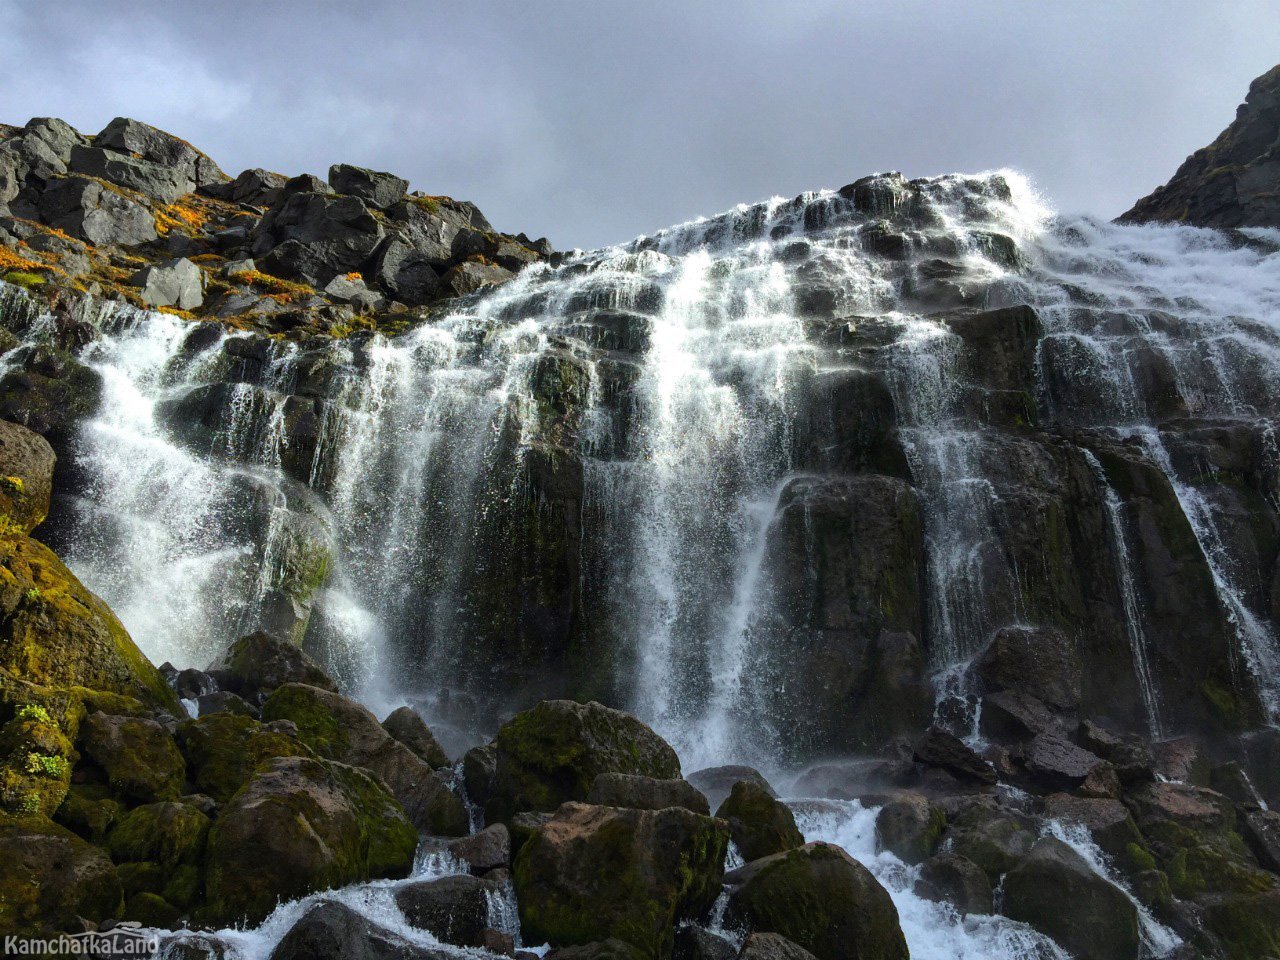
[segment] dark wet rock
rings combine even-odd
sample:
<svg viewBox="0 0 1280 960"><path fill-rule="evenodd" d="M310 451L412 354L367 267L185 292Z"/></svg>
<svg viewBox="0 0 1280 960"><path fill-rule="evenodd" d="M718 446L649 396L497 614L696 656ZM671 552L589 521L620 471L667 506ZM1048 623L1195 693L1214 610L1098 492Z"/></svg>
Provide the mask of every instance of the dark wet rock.
<svg viewBox="0 0 1280 960"><path fill-rule="evenodd" d="M804 845L804 839L797 827L791 810L759 785L750 781L740 781L734 785L729 796L716 811L716 817L728 823L732 839L745 860L752 861Z"/></svg>
<svg viewBox="0 0 1280 960"><path fill-rule="evenodd" d="M148 718L109 715L100 711L87 717L80 727L81 751L102 769L111 787L124 797L143 803L165 800L175 800L181 795L186 773L183 757L169 732L157 722Z"/></svg>
<svg viewBox="0 0 1280 960"><path fill-rule="evenodd" d="M1247 773L1239 763L1232 761L1212 767L1210 774L1210 787L1228 797L1240 810L1257 810L1265 806Z"/></svg>
<svg viewBox="0 0 1280 960"><path fill-rule="evenodd" d="M1108 960L1127 960L1138 955L1140 940L1137 908L1123 892L1096 873L1081 856L1060 840L1049 837L1037 841L1026 857L1005 876L1003 888L1003 912L1011 918L1024 921L1052 938L1073 955Z"/></svg>
<svg viewBox="0 0 1280 960"><path fill-rule="evenodd" d="M546 960L643 960L648 954L631 944L616 938L610 938L603 941L598 941L552 950L545 955Z"/></svg>
<svg viewBox="0 0 1280 960"><path fill-rule="evenodd" d="M551 811L567 800L584 800L601 773L628 773L660 779L674 779L680 776L679 760L670 746L634 716L592 702L584 704L566 700L544 701L502 725L491 746L492 780L484 783L477 772L480 766L464 767L472 799L484 805L489 820L503 820L520 811Z"/></svg>
<svg viewBox="0 0 1280 960"><path fill-rule="evenodd" d="M312 906L285 935L270 955L270 960L445 960L452 955L442 950L431 950L416 946L398 935L375 924L362 914L344 904L334 901L323 901Z"/></svg>
<svg viewBox="0 0 1280 960"><path fill-rule="evenodd" d="M1007 627L997 631L976 664L976 673L990 691L1009 690L1024 693L1054 707L1067 710L1078 706L1081 698L1081 661L1076 643L1062 631L1052 628Z"/></svg>
<svg viewBox="0 0 1280 960"><path fill-rule="evenodd" d="M495 264L488 264L476 261L466 261L449 269L441 279L442 288L451 296L463 296L490 287L500 285L511 279L514 275L511 271Z"/></svg>
<svg viewBox="0 0 1280 960"><path fill-rule="evenodd" d="M740 960L815 960L814 955L791 941L775 933L752 933L746 939L738 956Z"/></svg>
<svg viewBox="0 0 1280 960"><path fill-rule="evenodd" d="M503 823L491 825L469 836L450 842L447 849L452 856L466 864L474 874L481 875L491 870L509 867L512 861L512 847L510 831Z"/></svg>
<svg viewBox="0 0 1280 960"><path fill-rule="evenodd" d="M734 960L738 955L737 948L722 937L694 924L680 926L676 931L671 960Z"/></svg>
<svg viewBox="0 0 1280 960"><path fill-rule="evenodd" d="M995 771L988 761L980 757L960 739L938 727L931 727L915 750L915 759L927 765L941 768L959 777L993 785L997 779Z"/></svg>
<svg viewBox="0 0 1280 960"><path fill-rule="evenodd" d="M358 197L376 209L386 209L404 197L408 187L408 181L391 174L345 164L335 164L329 170L328 181L334 192Z"/></svg>
<svg viewBox="0 0 1280 960"><path fill-rule="evenodd" d="M908 864L918 864L931 856L937 846L946 823L945 814L920 794L906 793L891 800L882 807L876 818L876 835L878 848L892 853Z"/></svg>
<svg viewBox="0 0 1280 960"><path fill-rule="evenodd" d="M736 783L746 781L754 783L762 788L770 797L777 797L777 793L762 774L754 768L743 765L727 765L707 768L689 774L685 779L705 796L711 809L716 809L727 799Z"/></svg>
<svg viewBox="0 0 1280 960"><path fill-rule="evenodd" d="M914 890L918 896L932 901L950 903L961 914L990 914L994 912L992 884L987 875L981 868L966 858L950 852L942 852L931 857L923 862Z"/></svg>
<svg viewBox="0 0 1280 960"><path fill-rule="evenodd" d="M1059 717L1040 701L1028 694L1016 691L999 691L983 697L980 719L981 730L987 736L1001 743L1014 743L1043 734L1061 735L1065 732Z"/></svg>
<svg viewBox="0 0 1280 960"><path fill-rule="evenodd" d="M1266 869L1274 873L1280 873L1280 812L1273 811L1253 810L1244 814L1242 826L1242 835L1260 864Z"/></svg>
<svg viewBox="0 0 1280 960"><path fill-rule="evenodd" d="M1203 746L1196 737L1180 737L1155 743L1152 747L1155 774L1162 778L1199 786L1208 786L1209 782L1211 765Z"/></svg>
<svg viewBox="0 0 1280 960"><path fill-rule="evenodd" d="M99 922L118 916L122 899L121 885L115 870L106 854L69 831L41 817L16 818L0 817L0 891L0 928L9 934L52 929L75 929L79 918Z"/></svg>
<svg viewBox="0 0 1280 960"><path fill-rule="evenodd" d="M797 796L850 800L913 784L918 780L913 762L913 752L908 743L904 756L881 758L864 758L837 763L819 764L804 771L796 780L790 794Z"/></svg>
<svg viewBox="0 0 1280 960"><path fill-rule="evenodd" d="M0 421L0 513L6 530L29 533L39 525L48 514L52 495L54 467L56 459L53 450L44 438L18 424Z"/></svg>
<svg viewBox="0 0 1280 960"><path fill-rule="evenodd" d="M260 922L279 901L372 878L405 876L411 867L418 836L392 795L385 788L355 768L310 758L294 757L270 760L222 809L209 834L206 863L207 900L202 915L208 923Z"/></svg>
<svg viewBox="0 0 1280 960"><path fill-rule="evenodd" d="M825 843L813 843L748 864L724 878L731 891L729 910L753 931L778 933L823 960L906 960L909 954L890 895L868 871L842 849Z"/></svg>
<svg viewBox="0 0 1280 960"><path fill-rule="evenodd" d="M612 806L654 810L670 807L681 807L703 815L710 815L710 808L704 795L684 779L660 780L632 774L604 773L596 777L586 798L586 802L595 805Z"/></svg>
<svg viewBox="0 0 1280 960"><path fill-rule="evenodd" d="M436 768L450 766L450 760L421 716L409 706L402 706L393 711L382 723L383 728L395 739L406 746L431 767Z"/></svg>
<svg viewBox="0 0 1280 960"><path fill-rule="evenodd" d="M132 282L142 289L140 295L145 302L155 307L170 306L183 310L192 310L203 304L203 279L199 268L188 259L180 258L144 268L133 275Z"/></svg>
<svg viewBox="0 0 1280 960"><path fill-rule="evenodd" d="M297 646L265 632L258 632L235 641L209 666L225 677L228 688L246 698L255 699L287 683L300 683L336 692L338 687L311 658Z"/></svg>
<svg viewBox="0 0 1280 960"><path fill-rule="evenodd" d="M1114 767L1117 776L1126 783L1153 780L1155 762L1149 743L1141 737L1134 735L1117 735L1086 719L1080 723L1076 739L1081 747L1106 760Z"/></svg>
<svg viewBox="0 0 1280 960"><path fill-rule="evenodd" d="M82 423L96 413L99 408L102 390L102 376L66 351L53 346L20 347L15 360L21 358L21 363L0 378L0 418L17 423L49 439L55 450L66 450L67 442Z"/></svg>
<svg viewBox="0 0 1280 960"><path fill-rule="evenodd" d="M677 807L648 811L567 803L522 846L515 862L514 878L524 935L532 941L547 940L556 945L582 944L617 937L640 949L645 956L669 955L677 920L696 917L712 905L719 892L729 834L724 823Z"/></svg>
<svg viewBox="0 0 1280 960"><path fill-rule="evenodd" d="M1103 762L1100 758L1076 746L1063 738L1048 733L1035 736L1022 750L1022 759L1028 774L1035 784L1045 789L1056 790L1072 789L1080 785L1097 766Z"/></svg>
<svg viewBox="0 0 1280 960"><path fill-rule="evenodd" d="M952 818L944 836L945 849L974 863L986 873L991 882L995 883L1026 856L1039 835L1039 825L1033 818L1013 811L1000 809L990 804L979 802L970 805Z"/></svg>
<svg viewBox="0 0 1280 960"><path fill-rule="evenodd" d="M484 930L488 927L488 897L495 887L491 882L467 875L455 875L401 886L395 893L396 904L412 926L429 931L441 941L461 946L480 946Z"/></svg>
<svg viewBox="0 0 1280 960"><path fill-rule="evenodd" d="M277 688L262 705L263 721L288 720L297 725L300 740L322 757L368 770L389 787L414 826L437 835L455 836L467 833L468 821L464 804L450 789L445 779L405 745L391 737L368 710L359 704L334 692L304 684L290 683Z"/></svg>
<svg viewBox="0 0 1280 960"><path fill-rule="evenodd" d="M196 697L197 711L198 716L202 716L215 713L227 713L238 714L255 718L259 716L259 710L239 696L228 691L216 691L211 693L203 694Z"/></svg>
<svg viewBox="0 0 1280 960"><path fill-rule="evenodd" d="M1142 846L1143 839L1129 811L1120 801L1112 799L1079 797L1061 793L1045 798L1044 817L1061 822L1064 826L1083 826L1098 847L1118 861L1124 862L1133 856L1130 845Z"/></svg>

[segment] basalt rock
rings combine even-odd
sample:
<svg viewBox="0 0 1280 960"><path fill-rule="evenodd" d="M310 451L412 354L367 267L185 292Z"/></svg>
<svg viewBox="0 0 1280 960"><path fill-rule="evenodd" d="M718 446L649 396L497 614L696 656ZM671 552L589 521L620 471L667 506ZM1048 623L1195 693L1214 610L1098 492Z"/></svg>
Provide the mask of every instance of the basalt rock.
<svg viewBox="0 0 1280 960"><path fill-rule="evenodd" d="M710 815L710 809L705 796L689 783L683 779L660 780L631 774L603 773L596 777L585 800L589 804L655 810L671 807L681 807L703 815ZM725 818L722 813L717 812L718 817Z"/></svg>
<svg viewBox="0 0 1280 960"><path fill-rule="evenodd" d="M918 864L932 855L941 837L947 819L942 811L930 803L926 797L916 794L905 794L890 801L882 807L876 819L877 846L894 854L908 864Z"/></svg>
<svg viewBox="0 0 1280 960"><path fill-rule="evenodd" d="M118 916L123 901L120 881L110 860L104 853L68 831L42 817L13 818L3 817L0 821L0 926L6 933L33 933L43 930L77 930L82 918L97 923Z"/></svg>
<svg viewBox="0 0 1280 960"><path fill-rule="evenodd" d="M389 791L355 768L311 758L293 757L272 760L225 805L209 834L206 861L207 900L201 914L207 923L260 922L281 899L291 899L316 891L374 878L404 876L411 868L418 835Z"/></svg>
<svg viewBox="0 0 1280 960"><path fill-rule="evenodd" d="M752 863L725 877L730 887L730 910L753 931L777 933L823 960L906 960L908 952L893 901L868 870L841 849L828 844L814 843Z"/></svg>
<svg viewBox="0 0 1280 960"><path fill-rule="evenodd" d="M762 774L752 767L740 765L727 765L707 768L688 774L685 780L705 795L710 808L717 809L728 797L737 783L745 781L753 783L765 791L771 797L777 797L777 793Z"/></svg>
<svg viewBox="0 0 1280 960"><path fill-rule="evenodd" d="M719 892L729 832L723 822L679 808L647 811L567 803L523 845L516 859L514 877L523 931L528 938L563 946L617 938L637 948L643 956L669 956L677 920L695 917L711 906Z"/></svg>
<svg viewBox="0 0 1280 960"><path fill-rule="evenodd" d="M406 746L423 761L433 768L449 766L450 760L423 719L411 707L403 706L390 713L382 723L383 728L395 739Z"/></svg>
<svg viewBox="0 0 1280 960"><path fill-rule="evenodd" d="M989 914L994 912L992 885L986 873L974 863L966 858L950 852L942 852L923 862L914 890L917 895L930 901L950 903L961 914Z"/></svg>
<svg viewBox="0 0 1280 960"><path fill-rule="evenodd" d="M797 827L791 811L785 804L771 796L765 789L750 781L739 781L734 786L729 796L716 811L716 817L728 823L732 839L745 860L753 861L803 845L804 839Z"/></svg>
<svg viewBox="0 0 1280 960"><path fill-rule="evenodd" d="M28 534L45 519L48 514L52 492L54 466L56 458L52 449L44 438L16 424L0 421L0 470L4 474L0 481L0 514L7 530Z"/></svg>
<svg viewBox="0 0 1280 960"><path fill-rule="evenodd" d="M224 676L228 689L250 698L268 694L286 683L300 683L337 693L337 686L311 658L297 646L265 632L259 632L237 639L209 667Z"/></svg>
<svg viewBox="0 0 1280 960"><path fill-rule="evenodd" d="M444 960L453 955L446 951L425 949L376 924L359 912L338 901L322 901L312 906L288 931L270 954L270 960Z"/></svg>

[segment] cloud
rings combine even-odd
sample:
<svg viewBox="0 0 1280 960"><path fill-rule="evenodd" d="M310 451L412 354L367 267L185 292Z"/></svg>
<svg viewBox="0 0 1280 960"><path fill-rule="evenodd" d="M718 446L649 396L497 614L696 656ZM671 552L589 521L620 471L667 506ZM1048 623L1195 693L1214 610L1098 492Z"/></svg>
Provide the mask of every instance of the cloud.
<svg viewBox="0 0 1280 960"><path fill-rule="evenodd" d="M34 115L60 115L91 133L122 113L168 128L205 149L232 173L249 166L321 173L338 160L395 170L421 189L475 200L499 228L548 235L560 247L611 242L760 197L844 183L872 170L899 169L911 176L1009 165L1021 168L1062 208L1114 215L1169 176L1185 154L1209 141L1229 121L1251 78L1274 64L1280 44L1280 9L1272 2L1124 4L1080 2L1053 7L1002 0L779 4L723 0L682 3L492 2L457 4L263 2L251 5L1 0L0 62L7 64L0 119L19 123Z"/></svg>

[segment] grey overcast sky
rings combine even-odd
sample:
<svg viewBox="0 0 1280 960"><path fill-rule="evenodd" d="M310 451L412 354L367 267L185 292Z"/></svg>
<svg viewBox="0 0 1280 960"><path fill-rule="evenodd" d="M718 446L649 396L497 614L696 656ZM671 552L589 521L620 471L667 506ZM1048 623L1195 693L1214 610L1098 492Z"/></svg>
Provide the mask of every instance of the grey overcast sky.
<svg viewBox="0 0 1280 960"><path fill-rule="evenodd" d="M819 2L545 0L541 2L249 2L0 0L1 121L22 124L31 116L59 115L91 134L119 114L145 120L191 140L233 174L247 167L323 174L337 161L396 171L418 189L475 201L499 230L548 236L558 248L611 243L743 202L844 183L870 172L897 168L910 176L1011 166L1022 169L1057 208L1113 216L1168 177L1189 152L1209 142L1231 119L1252 78L1280 61L1280 3L1275 0L1139 0Z"/></svg>

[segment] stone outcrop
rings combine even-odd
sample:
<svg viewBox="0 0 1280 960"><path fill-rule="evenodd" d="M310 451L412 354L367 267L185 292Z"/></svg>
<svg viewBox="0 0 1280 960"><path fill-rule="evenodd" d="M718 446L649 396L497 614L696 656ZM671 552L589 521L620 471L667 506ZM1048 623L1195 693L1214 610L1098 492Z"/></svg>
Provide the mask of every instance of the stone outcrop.
<svg viewBox="0 0 1280 960"><path fill-rule="evenodd" d="M1207 228L1280 227L1280 65L1252 81L1244 103L1239 106L1235 120L1208 146L1196 151L1180 166L1170 181L1137 203L1118 219L1121 223L1179 222Z"/></svg>

